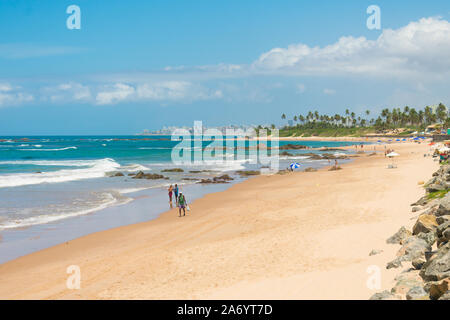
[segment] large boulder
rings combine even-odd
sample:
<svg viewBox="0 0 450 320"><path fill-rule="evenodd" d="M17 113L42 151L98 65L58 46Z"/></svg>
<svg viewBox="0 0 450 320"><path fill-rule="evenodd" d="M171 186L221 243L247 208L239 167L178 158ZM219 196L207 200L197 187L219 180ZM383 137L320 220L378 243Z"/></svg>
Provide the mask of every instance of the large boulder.
<svg viewBox="0 0 450 320"><path fill-rule="evenodd" d="M438 191L442 191L446 189L446 186L441 184L434 183L432 184L431 184L426 187L426 191L429 193L435 192Z"/></svg>
<svg viewBox="0 0 450 320"><path fill-rule="evenodd" d="M421 277L426 281L438 281L450 277L450 242L448 242L440 248L423 266L420 272Z"/></svg>
<svg viewBox="0 0 450 320"><path fill-rule="evenodd" d="M440 281L436 282L435 282L430 286L429 291L430 297L433 299L438 299L443 295L449 290L450 290L450 278L447 278Z"/></svg>
<svg viewBox="0 0 450 320"><path fill-rule="evenodd" d="M407 300L429 300L430 298L428 294L423 288L422 286L415 286L408 291L406 295Z"/></svg>
<svg viewBox="0 0 450 320"><path fill-rule="evenodd" d="M437 227L436 234L438 238L438 244L437 242L438 247L440 247L448 241L450 240L450 221L448 221L442 224Z"/></svg>
<svg viewBox="0 0 450 320"><path fill-rule="evenodd" d="M438 209L436 211L436 216L450 215L450 193L447 193L446 196L445 196L441 199L440 200Z"/></svg>
<svg viewBox="0 0 450 320"><path fill-rule="evenodd" d="M403 241L403 245L397 253L397 257L403 257L403 261L411 261L417 258L424 256L426 252L431 250L431 246L424 240L415 236L412 236Z"/></svg>
<svg viewBox="0 0 450 320"><path fill-rule="evenodd" d="M434 232L431 232L425 233L422 232L418 234L417 237L427 242L429 246L432 246L436 241L437 236L436 235Z"/></svg>
<svg viewBox="0 0 450 320"><path fill-rule="evenodd" d="M392 289L390 293L404 296L405 295L412 289L418 287L423 287L423 281L419 275L419 271L417 270L413 270L411 271L403 272L395 278L396 282L395 286Z"/></svg>
<svg viewBox="0 0 450 320"><path fill-rule="evenodd" d="M413 228L413 235L416 235L422 232L425 233L432 232L438 225L436 221L436 217L433 215L426 214L424 215L419 216Z"/></svg>
<svg viewBox="0 0 450 320"><path fill-rule="evenodd" d="M396 233L386 240L387 243L392 244L401 244L402 242L402 241L411 236L411 232L410 231L405 228L407 227L402 226Z"/></svg>
<svg viewBox="0 0 450 320"><path fill-rule="evenodd" d="M400 297L397 296L386 290L385 291L377 293L376 293L369 298L369 300L400 300Z"/></svg>
<svg viewBox="0 0 450 320"><path fill-rule="evenodd" d="M436 219L437 223L440 225L446 222L450 221L450 215L441 215L443 216L438 216Z"/></svg>

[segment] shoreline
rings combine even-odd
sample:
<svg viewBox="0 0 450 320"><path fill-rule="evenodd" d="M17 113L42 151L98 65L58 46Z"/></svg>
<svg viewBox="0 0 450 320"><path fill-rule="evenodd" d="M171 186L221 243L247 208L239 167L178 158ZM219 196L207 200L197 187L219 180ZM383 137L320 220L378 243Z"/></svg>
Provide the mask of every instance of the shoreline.
<svg viewBox="0 0 450 320"><path fill-rule="evenodd" d="M50 223L33 221L31 225L19 226L20 221L10 223L12 227L3 229L0 241L0 264L25 255L71 240L93 233L129 224L146 221L158 216L167 210L166 199L166 193L163 187L154 188L152 185L142 188L137 187L135 192L117 195L114 193L119 189L104 189L103 193L108 193L120 200L111 205L102 204L91 209L76 210L64 214L73 216L68 218L61 217ZM180 186L186 183L188 200L196 199L208 193L226 189L230 185L214 185L206 184L202 186L183 182L180 177ZM327 164L314 161L304 165L316 168ZM298 161L295 157L291 159L280 157L280 162ZM336 149L344 150L352 147L344 143ZM327 151L320 147L308 147L312 151ZM233 184L243 179L237 174ZM126 214L132 218L120 218ZM93 211L88 214L83 213L87 210ZM150 201L145 199L150 197L154 199ZM144 210L146 205L151 210ZM161 194L155 195L154 190Z"/></svg>
<svg viewBox="0 0 450 320"><path fill-rule="evenodd" d="M307 189L295 177L302 174L313 179L315 174L323 184L331 174L339 180L346 180L347 171L359 171L364 164L386 163L386 158L378 156L370 157L366 155L344 165L341 171L329 172L324 169L312 173L300 172L291 174L256 177L239 183L222 192L208 194L191 204L191 212L187 218L196 226L180 222L184 219L174 218L174 209L164 213L154 220L94 233L20 258L0 265L0 275L8 279L0 290L0 298L113 298L242 298L232 292L241 292L247 298L258 298L258 286L272 287L289 279L297 283L308 274L316 272L321 276L335 274L346 263L337 263L330 271L313 271L327 269L323 264L319 268L307 267L295 271L291 261L287 260L279 251L296 260L286 249L273 245L273 241L283 243L297 253L299 248L284 240L291 232L284 236L273 232L275 228L282 233L293 228L280 215L288 221L313 219L309 215L297 217L291 206L272 208L278 215L264 207L269 205L255 193L276 187L283 188L287 182L297 183L303 194L313 191L309 185ZM65 269L69 264L78 264L88 275L80 290L73 291L65 289ZM211 277L200 270L206 266L201 256L202 252L210 257L222 277L229 269L219 264L217 259L227 266L231 265L238 269L214 284L204 282ZM400 149L427 149L425 145L406 143L394 146ZM28 277L30 271L50 273L46 277L49 282ZM261 261L287 270L281 274L262 267ZM40 291L26 290L25 283L34 283L48 288ZM292 292L283 298L312 298L314 294L303 296L296 292ZM137 278L156 290L149 292L136 283ZM308 251L309 237L296 236L304 240L306 244L299 244L303 251ZM231 253L237 248L237 259L231 255L218 255L217 250ZM249 264L249 259L242 260L241 255L255 256L255 265ZM139 252L145 245L149 246L141 258L129 252ZM278 201L285 198L285 193L273 191ZM106 266L98 265L98 259L115 262ZM243 194L253 200L247 205L241 201ZM229 203L223 206L217 206L217 202L224 197ZM313 193L302 200L309 203L315 198ZM319 233L325 232L330 225L319 226ZM360 228L357 223L344 226L351 229ZM163 280L174 277L173 287ZM281 264L271 259L271 255L286 262ZM131 266L126 263L127 257L138 264ZM316 298L337 298L325 294ZM178 265L186 268L184 273L177 269ZM258 239L267 245L260 248ZM91 276L104 280L94 282ZM374 256L377 260L387 254ZM399 225L391 225L391 232ZM255 206L264 213L255 212ZM160 271L165 269L170 275L165 274ZM191 282L188 275L197 281ZM293 206L299 210L304 206ZM107 272L103 277L100 270ZM339 208L333 208L339 214ZM122 282L122 276L128 280ZM247 249L254 248L253 253ZM310 230L303 231L310 234Z"/></svg>

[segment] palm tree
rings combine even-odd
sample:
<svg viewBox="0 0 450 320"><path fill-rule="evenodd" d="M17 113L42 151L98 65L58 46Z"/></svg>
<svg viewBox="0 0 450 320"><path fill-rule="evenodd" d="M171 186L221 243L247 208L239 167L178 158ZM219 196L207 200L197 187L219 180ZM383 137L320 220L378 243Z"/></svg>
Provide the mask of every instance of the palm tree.
<svg viewBox="0 0 450 320"><path fill-rule="evenodd" d="M285 120L286 119L286 115L283 113L281 117L282 120Z"/></svg>
<svg viewBox="0 0 450 320"><path fill-rule="evenodd" d="M436 116L438 120L442 123L447 119L448 111L447 113L447 108L441 103L440 103L437 108L436 111Z"/></svg>

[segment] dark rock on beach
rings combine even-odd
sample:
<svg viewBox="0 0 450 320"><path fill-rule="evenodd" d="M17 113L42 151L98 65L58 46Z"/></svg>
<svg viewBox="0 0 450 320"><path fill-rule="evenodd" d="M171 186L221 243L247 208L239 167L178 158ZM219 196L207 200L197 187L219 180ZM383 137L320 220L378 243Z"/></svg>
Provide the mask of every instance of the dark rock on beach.
<svg viewBox="0 0 450 320"><path fill-rule="evenodd" d="M172 168L170 169L165 169L161 171L163 172L184 172L184 170L180 168Z"/></svg>
<svg viewBox="0 0 450 320"><path fill-rule="evenodd" d="M413 228L413 235L416 235L422 232L425 233L432 232L438 225L436 221L436 217L433 215L432 215L427 214L419 216L419 217L416 222L416 223Z"/></svg>
<svg viewBox="0 0 450 320"><path fill-rule="evenodd" d="M403 240L404 240L413 234L403 226L396 232L396 233L386 240L387 243L392 244L401 244Z"/></svg>
<svg viewBox="0 0 450 320"><path fill-rule="evenodd" d="M235 172L241 176L249 176L260 175L260 171L253 171L250 170L246 171L237 171Z"/></svg>
<svg viewBox="0 0 450 320"><path fill-rule="evenodd" d="M162 175L158 174L145 174L144 172L140 171L137 174L132 177L132 179L149 179L153 180L160 179L164 179L166 178Z"/></svg>
<svg viewBox="0 0 450 320"><path fill-rule="evenodd" d="M232 180L234 180L233 178L226 174L224 174L224 175L212 178L213 179L202 179L197 183L204 184L221 183L227 183Z"/></svg>
<svg viewBox="0 0 450 320"><path fill-rule="evenodd" d="M308 149L308 147L304 145L294 144L287 144L279 147L279 150L291 150L304 149Z"/></svg>
<svg viewBox="0 0 450 320"><path fill-rule="evenodd" d="M399 300L401 299L397 296L386 290L385 291L378 293L376 293L370 297L370 300Z"/></svg>
<svg viewBox="0 0 450 320"><path fill-rule="evenodd" d="M448 243L441 247L424 265L421 270L420 274L423 279L427 281L436 281L441 280L445 278L450 277L450 243Z"/></svg>

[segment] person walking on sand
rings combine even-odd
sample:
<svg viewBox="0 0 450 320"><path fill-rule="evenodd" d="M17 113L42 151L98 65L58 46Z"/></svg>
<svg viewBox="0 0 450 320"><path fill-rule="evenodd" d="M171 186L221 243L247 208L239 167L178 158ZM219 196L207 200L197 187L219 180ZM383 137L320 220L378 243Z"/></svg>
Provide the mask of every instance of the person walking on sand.
<svg viewBox="0 0 450 320"><path fill-rule="evenodd" d="M172 201L173 187L171 184L168 190L169 200L169 201L171 208L172 206Z"/></svg>
<svg viewBox="0 0 450 320"><path fill-rule="evenodd" d="M179 218L180 216L181 218L181 210L183 210L183 216L185 216L186 204L186 199L183 193L181 191L178 198Z"/></svg>
<svg viewBox="0 0 450 320"><path fill-rule="evenodd" d="M174 192L175 196L175 200L177 203L178 199L178 195L179 191L177 184L175 184Z"/></svg>

